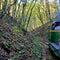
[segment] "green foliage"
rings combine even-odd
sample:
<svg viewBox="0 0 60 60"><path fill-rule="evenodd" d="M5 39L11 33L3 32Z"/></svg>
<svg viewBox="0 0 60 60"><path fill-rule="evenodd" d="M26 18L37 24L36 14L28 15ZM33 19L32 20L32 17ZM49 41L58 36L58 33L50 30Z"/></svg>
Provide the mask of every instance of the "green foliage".
<svg viewBox="0 0 60 60"><path fill-rule="evenodd" d="M3 41L3 47L7 49L9 49L9 44L6 40L4 43Z"/></svg>
<svg viewBox="0 0 60 60"><path fill-rule="evenodd" d="M0 14L2 11L2 9L0 9Z"/></svg>
<svg viewBox="0 0 60 60"><path fill-rule="evenodd" d="M0 34L0 38L4 37L2 36L4 35Z"/></svg>
<svg viewBox="0 0 60 60"><path fill-rule="evenodd" d="M41 51L42 53L41 49L40 42L31 32L30 35L30 36L33 42L32 51L35 56L39 58L39 60L40 60L41 56Z"/></svg>
<svg viewBox="0 0 60 60"><path fill-rule="evenodd" d="M17 60L19 56L18 54L14 54L11 59L13 60Z"/></svg>
<svg viewBox="0 0 60 60"><path fill-rule="evenodd" d="M12 26L13 31L17 33L18 32L20 32L19 28L16 26Z"/></svg>
<svg viewBox="0 0 60 60"><path fill-rule="evenodd" d="M33 54L39 59L41 59L42 52L41 51L41 47L37 45L34 45L32 49Z"/></svg>

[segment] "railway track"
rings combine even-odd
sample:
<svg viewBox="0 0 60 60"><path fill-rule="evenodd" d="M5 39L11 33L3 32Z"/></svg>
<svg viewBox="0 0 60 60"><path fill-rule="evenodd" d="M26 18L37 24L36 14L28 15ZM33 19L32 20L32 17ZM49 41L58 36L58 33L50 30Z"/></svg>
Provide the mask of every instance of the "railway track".
<svg viewBox="0 0 60 60"><path fill-rule="evenodd" d="M56 57L53 53L52 55L53 52L50 50L49 49L48 45L49 43L41 39L39 39L39 37L37 38L41 41L40 42L42 49L42 56L41 60L60 60L60 58Z"/></svg>
<svg viewBox="0 0 60 60"><path fill-rule="evenodd" d="M41 43L42 51L42 59L40 60L53 60L53 59L48 49L48 45L47 47L43 42L39 42Z"/></svg>

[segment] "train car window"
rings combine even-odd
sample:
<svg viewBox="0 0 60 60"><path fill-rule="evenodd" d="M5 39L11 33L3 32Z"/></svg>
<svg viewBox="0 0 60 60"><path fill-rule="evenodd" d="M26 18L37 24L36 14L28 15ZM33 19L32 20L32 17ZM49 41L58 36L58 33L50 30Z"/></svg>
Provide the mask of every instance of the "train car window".
<svg viewBox="0 0 60 60"><path fill-rule="evenodd" d="M55 22L55 23L51 25L51 30L60 30L60 22Z"/></svg>
<svg viewBox="0 0 60 60"><path fill-rule="evenodd" d="M55 27L55 30L60 30L60 26L56 26L58 27Z"/></svg>
<svg viewBox="0 0 60 60"><path fill-rule="evenodd" d="M51 30L54 30L56 25L56 23L53 23L51 26Z"/></svg>
<svg viewBox="0 0 60 60"><path fill-rule="evenodd" d="M60 30L60 22L56 24L55 29L56 30Z"/></svg>

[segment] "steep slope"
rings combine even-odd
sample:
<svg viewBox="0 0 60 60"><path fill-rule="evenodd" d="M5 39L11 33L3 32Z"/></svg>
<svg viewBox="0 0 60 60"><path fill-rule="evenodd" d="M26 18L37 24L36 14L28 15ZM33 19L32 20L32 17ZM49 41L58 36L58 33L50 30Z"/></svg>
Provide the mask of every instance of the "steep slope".
<svg viewBox="0 0 60 60"><path fill-rule="evenodd" d="M16 60L14 59L19 60L33 60L38 59L36 60L40 59L39 60L41 59L41 49L39 41L35 38L32 34L28 33L25 35L21 34L23 33L16 34L16 33L11 30L13 29L10 29L8 24L6 23L0 23L0 59L2 59L7 60L5 59L9 60L7 59Z"/></svg>

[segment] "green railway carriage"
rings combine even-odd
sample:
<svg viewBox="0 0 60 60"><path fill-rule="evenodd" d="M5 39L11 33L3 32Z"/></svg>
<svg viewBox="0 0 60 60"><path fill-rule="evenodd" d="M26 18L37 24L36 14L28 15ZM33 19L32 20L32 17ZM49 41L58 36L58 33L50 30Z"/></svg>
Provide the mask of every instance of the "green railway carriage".
<svg viewBox="0 0 60 60"><path fill-rule="evenodd" d="M50 31L50 36L49 43L49 47L53 52L53 54L54 52L56 56L60 57L60 0L59 0L59 4L57 6L55 10L56 10L55 13L56 13L56 17L54 21L51 26Z"/></svg>
<svg viewBox="0 0 60 60"><path fill-rule="evenodd" d="M50 35L49 44L49 48L54 52L56 56L60 57L60 30L50 30Z"/></svg>
<svg viewBox="0 0 60 60"><path fill-rule="evenodd" d="M50 42L53 42L57 44L58 45L59 44L60 34L60 30L50 30Z"/></svg>
<svg viewBox="0 0 60 60"><path fill-rule="evenodd" d="M58 7L57 5L56 11L57 15L57 16L53 23L51 24L50 33L49 46L49 47L53 52L53 54L54 52L56 56L60 57L60 4ZM59 5L60 3L59 1ZM57 8L58 8L58 9L57 10Z"/></svg>

